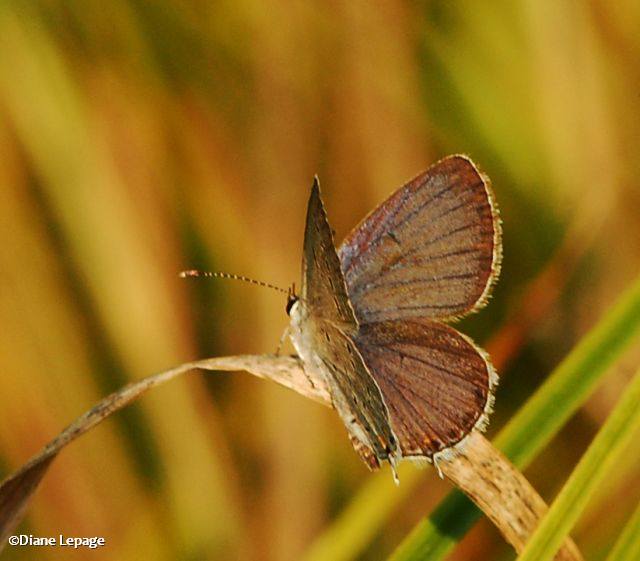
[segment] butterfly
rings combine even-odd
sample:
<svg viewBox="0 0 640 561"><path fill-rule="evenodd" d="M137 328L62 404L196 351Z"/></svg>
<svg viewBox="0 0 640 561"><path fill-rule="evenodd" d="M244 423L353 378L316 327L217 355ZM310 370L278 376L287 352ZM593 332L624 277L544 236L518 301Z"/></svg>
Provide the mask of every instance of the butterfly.
<svg viewBox="0 0 640 561"><path fill-rule="evenodd" d="M491 410L497 375L484 351L448 323L484 307L499 273L502 253L500 220L489 180L466 155L447 156L400 188L368 215L337 248L321 197L318 179L314 180L308 205L303 249L301 293L291 293L287 302L290 337L309 380L321 380L329 389L332 403L346 427L355 450L371 470L379 469L381 461L388 461L397 480L395 465L401 458L432 462L457 452L472 430L483 430Z"/></svg>

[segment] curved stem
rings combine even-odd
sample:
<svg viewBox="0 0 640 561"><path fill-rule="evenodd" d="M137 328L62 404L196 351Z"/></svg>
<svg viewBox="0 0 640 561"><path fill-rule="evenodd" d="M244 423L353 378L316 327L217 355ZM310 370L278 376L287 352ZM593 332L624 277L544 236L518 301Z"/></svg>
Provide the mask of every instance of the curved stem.
<svg viewBox="0 0 640 561"><path fill-rule="evenodd" d="M242 355L207 359L186 363L175 368L132 383L109 395L72 423L21 468L0 484L0 548L22 518L29 501L52 461L64 447L114 413L127 405L152 388L195 369L226 371L245 370L256 376L274 381L327 406L332 406L328 390L317 382L312 384L296 358L271 355ZM547 509L545 503L513 464L479 433L473 433L459 454L447 460L439 460L439 467L446 476L472 499L495 524L507 540L519 553ZM567 540L556 558L559 561L581 561L580 553L571 541Z"/></svg>
<svg viewBox="0 0 640 561"><path fill-rule="evenodd" d="M491 442L478 432L474 432L468 438L460 454L448 460L439 460L439 465L444 474L477 505L496 526L508 542L520 553L548 510L547 505L523 475ZM567 539L555 557L555 561L574 561L583 559L580 552L571 539Z"/></svg>

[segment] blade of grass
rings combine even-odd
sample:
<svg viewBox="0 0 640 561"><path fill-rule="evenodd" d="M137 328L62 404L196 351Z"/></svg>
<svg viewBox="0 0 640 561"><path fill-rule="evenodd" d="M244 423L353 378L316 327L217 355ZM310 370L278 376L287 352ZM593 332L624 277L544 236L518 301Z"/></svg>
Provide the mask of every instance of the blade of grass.
<svg viewBox="0 0 640 561"><path fill-rule="evenodd" d="M625 527L605 561L637 561L640 557L640 503L637 508L625 526Z"/></svg>
<svg viewBox="0 0 640 561"><path fill-rule="evenodd" d="M589 396L606 370L627 347L640 330L640 276L597 324L578 344L498 435L494 443L521 469L525 468ZM459 492L453 492L438 506L428 519L423 519L389 558L394 561L425 560L436 561L444 557L482 514L473 503Z"/></svg>
<svg viewBox="0 0 640 561"><path fill-rule="evenodd" d="M619 402L583 456L523 551L517 561L551 561L560 545L586 507L589 500L606 475L615 468L640 425L640 370L638 370Z"/></svg>

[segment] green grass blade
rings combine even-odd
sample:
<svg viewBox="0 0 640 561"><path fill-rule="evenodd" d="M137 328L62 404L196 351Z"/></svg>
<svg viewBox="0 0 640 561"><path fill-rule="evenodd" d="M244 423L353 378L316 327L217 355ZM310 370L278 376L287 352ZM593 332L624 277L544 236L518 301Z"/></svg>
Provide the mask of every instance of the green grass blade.
<svg viewBox="0 0 640 561"><path fill-rule="evenodd" d="M637 561L640 557L640 503L627 523L623 531L605 561Z"/></svg>
<svg viewBox="0 0 640 561"><path fill-rule="evenodd" d="M640 425L640 369L613 411L581 459L519 557L517 561L551 561L564 540L586 507L589 500L607 474L615 468Z"/></svg>
<svg viewBox="0 0 640 561"><path fill-rule="evenodd" d="M480 517L482 513L461 491L455 490L446 497L427 519L425 518L418 523L391 556L389 560L430 560L443 559L464 536L469 529Z"/></svg>
<svg viewBox="0 0 640 561"><path fill-rule="evenodd" d="M498 435L495 442L520 469L524 468L558 431L572 414L580 407L589 396L606 370L627 347L640 330L640 277L634 283L586 336L578 344ZM421 521L392 555L392 561L408 561L417 559L435 561L443 558L480 516L480 511L467 499L456 493L452 493L438 506L429 519ZM450 526L442 525L441 520L456 521ZM432 552L430 557L426 557L422 552Z"/></svg>
<svg viewBox="0 0 640 561"><path fill-rule="evenodd" d="M526 467L590 395L607 369L627 347L640 331L640 278L638 278L601 320L579 343L559 365L548 379L519 411L495 439L495 444L519 467Z"/></svg>

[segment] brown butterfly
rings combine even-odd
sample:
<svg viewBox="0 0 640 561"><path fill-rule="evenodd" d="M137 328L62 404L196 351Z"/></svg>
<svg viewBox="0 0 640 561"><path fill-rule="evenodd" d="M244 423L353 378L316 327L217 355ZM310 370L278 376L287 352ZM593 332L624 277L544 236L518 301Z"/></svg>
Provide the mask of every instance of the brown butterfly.
<svg viewBox="0 0 640 561"><path fill-rule="evenodd" d="M466 156L456 155L444 158L391 195L349 234L337 251L315 178L308 206L304 240L301 294L290 296L286 308L291 318L290 336L309 378L323 381L359 455L371 469L377 469L383 460L389 461L395 474L395 464L401 457L435 462L460 447L471 430L485 428L498 378L485 353L467 337L445 323L482 308L499 273L501 257L500 223L489 181Z"/></svg>

